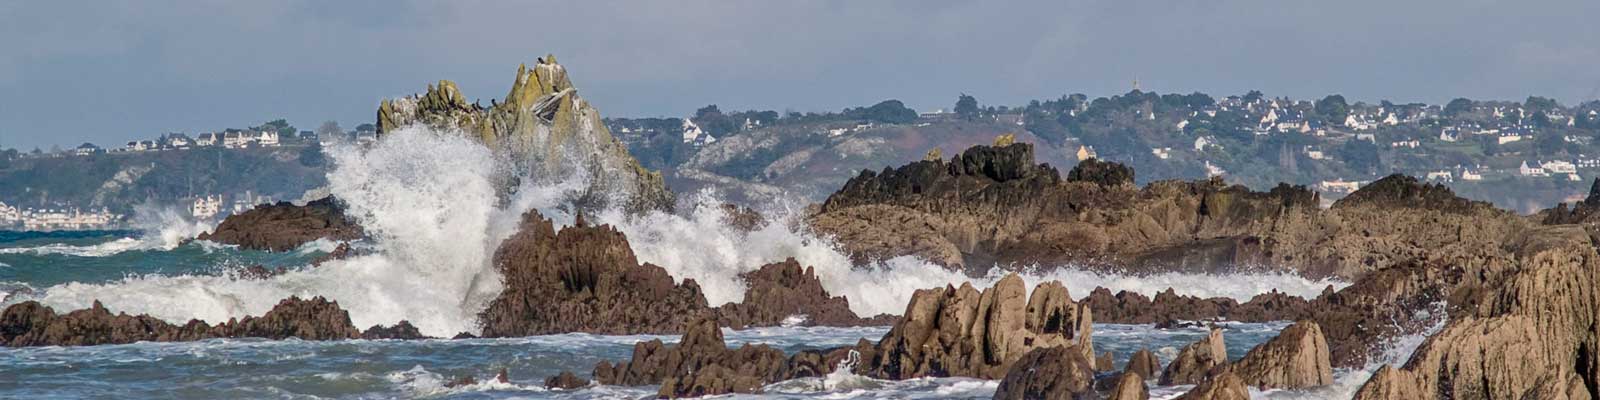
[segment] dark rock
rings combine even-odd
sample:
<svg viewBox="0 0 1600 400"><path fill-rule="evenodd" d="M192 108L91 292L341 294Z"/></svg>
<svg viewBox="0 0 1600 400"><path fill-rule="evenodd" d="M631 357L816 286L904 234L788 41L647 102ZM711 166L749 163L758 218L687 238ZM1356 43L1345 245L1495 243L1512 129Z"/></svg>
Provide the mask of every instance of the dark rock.
<svg viewBox="0 0 1600 400"><path fill-rule="evenodd" d="M350 323L348 314L335 303L319 297L307 300L291 297L282 301L262 316L232 320L213 326L195 319L180 327L147 315L131 316L121 313L113 315L97 300L91 308L58 315L50 308L33 301L10 305L0 316L0 343L13 347L58 345L63 346L122 344L144 341L168 342L200 340L214 338L262 338L278 340L295 337L305 340L335 340L357 338L360 332Z"/></svg>
<svg viewBox="0 0 1600 400"><path fill-rule="evenodd" d="M1221 329L1213 329L1207 337L1185 347L1163 372L1159 381L1162 386L1200 383L1214 369L1226 364L1227 357Z"/></svg>
<svg viewBox="0 0 1600 400"><path fill-rule="evenodd" d="M311 266L319 266L329 261L345 259L356 255L349 242L341 242L335 249L327 254L317 257L311 261Z"/></svg>
<svg viewBox="0 0 1600 400"><path fill-rule="evenodd" d="M1103 161L1094 158L1090 158L1081 162L1070 171L1067 178L1068 182L1087 182L1105 186L1115 186L1134 183L1134 169L1120 163Z"/></svg>
<svg viewBox="0 0 1600 400"><path fill-rule="evenodd" d="M1147 349L1140 349L1131 356L1124 369L1125 373L1132 373L1137 374L1145 379L1156 378L1158 373L1162 370L1160 360L1151 352Z"/></svg>
<svg viewBox="0 0 1600 400"><path fill-rule="evenodd" d="M370 340L385 339L412 340L429 339L430 337L421 334L419 330L407 321L403 320L390 327L386 327L379 325L372 326L361 334L361 338Z"/></svg>
<svg viewBox="0 0 1600 400"><path fill-rule="evenodd" d="M802 266L792 257L783 262L765 265L757 270L740 275L749 285L742 301L721 306L717 313L722 325L738 329L755 326L776 326L791 315L806 315L806 326L855 326L868 325L874 322L858 317L849 307L848 300L841 296L832 296L824 289L812 268Z"/></svg>
<svg viewBox="0 0 1600 400"><path fill-rule="evenodd" d="M1423 208L1456 213L1466 213L1475 208L1493 208L1488 203L1471 201L1455 195L1448 187L1441 184L1424 183L1414 177L1401 174L1393 174L1366 185L1335 203L1334 207L1348 207L1362 205L1383 208Z"/></svg>
<svg viewBox="0 0 1600 400"><path fill-rule="evenodd" d="M1093 397L1093 382L1096 368L1084 356L1083 349L1063 347L1034 348L1019 359L1003 377L993 398L1012 400L1037 399L1073 399Z"/></svg>
<svg viewBox="0 0 1600 400"><path fill-rule="evenodd" d="M577 389L589 386L590 380L581 378L568 371L562 371L559 375L550 377L545 380L544 385L545 389L560 390L570 390Z"/></svg>
<svg viewBox="0 0 1600 400"><path fill-rule="evenodd" d="M451 338L452 340L471 339L478 339L478 336L468 332L460 332Z"/></svg>
<svg viewBox="0 0 1600 400"><path fill-rule="evenodd" d="M774 382L783 377L788 363L782 351L763 345L748 345L735 349L727 348L716 320L707 318L695 321L686 328L681 342L676 345L666 345L658 340L636 343L631 361L616 363L602 362L596 366L593 376L599 384L635 386L660 384L660 397L692 397L731 393L757 393L765 382Z"/></svg>
<svg viewBox="0 0 1600 400"><path fill-rule="evenodd" d="M229 216L210 232L199 235L197 239L238 246L243 249L275 251L280 252L292 250L306 243L323 238L335 240L354 240L363 236L363 230L345 215L343 206L330 196L299 207L287 202L259 206L246 212Z"/></svg>

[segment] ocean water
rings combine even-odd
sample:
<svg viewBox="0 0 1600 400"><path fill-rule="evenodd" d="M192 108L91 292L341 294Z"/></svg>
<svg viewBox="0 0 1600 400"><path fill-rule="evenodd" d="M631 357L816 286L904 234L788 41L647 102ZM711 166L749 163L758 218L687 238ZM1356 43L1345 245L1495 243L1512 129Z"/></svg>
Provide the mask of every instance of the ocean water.
<svg viewBox="0 0 1600 400"><path fill-rule="evenodd" d="M494 189L507 173L487 150L475 143L418 129L402 129L369 148L335 147L329 190L342 199L372 238L356 244L364 254L311 267L306 264L337 244L319 240L287 253L264 253L189 239L212 225L185 219L169 208L144 207L133 231L0 233L0 306L34 299L61 311L85 308L98 299L114 312L144 313L177 323L196 317L213 322L266 312L283 297L324 296L339 302L359 328L408 320L428 335L442 337L478 330L474 317L500 290L500 278L490 265L493 250L516 230L521 214L534 209L564 226L576 219L560 207L561 199L585 187L585 177L521 177L522 186L508 195ZM627 359L633 343L653 337L572 334L512 339L324 342L235 340L61 348L0 349L0 398L99 397L262 398L651 398L655 388L592 387L574 391L545 391L541 380L565 369L587 376L597 361ZM1004 274L999 270L973 278L907 256L856 267L830 240L801 228L801 204L767 204L758 209L773 222L752 232L740 231L723 223L715 190L684 195L677 214L655 213L631 217L612 210L588 217L624 231L640 261L660 265L677 279L696 279L713 305L740 300L745 289L737 274L791 257L814 268L829 292L847 296L857 314L901 313L914 290L949 285L989 286ZM1216 275L1175 273L1134 276L1089 272L1069 266L1041 266L1021 273L1029 285L1048 280L1062 281L1079 298L1096 286L1153 294L1171 287L1181 294L1246 299L1271 290L1309 297L1347 283L1271 273ZM887 382L842 374L773 384L762 397L883 398L988 398L998 383L956 377ZM1202 329L1157 330L1150 326L1098 324L1095 333L1096 350L1113 352L1119 364L1139 348L1149 348L1165 361L1206 332ZM886 328L790 328L726 332L731 344L768 343L789 352L854 344L858 339L878 340ZM1347 398L1377 364L1338 373L1339 384L1313 391L1278 391L1258 394L1268 398ZM1286 324L1225 324L1230 356L1237 357L1274 334ZM1397 340L1377 362L1402 362L1420 338ZM250 265L285 268L289 272L264 279L242 279L236 271ZM444 382L470 374L486 384L446 389ZM1154 388L1157 397L1174 397L1187 387ZM492 383L500 368L509 370L510 384Z"/></svg>

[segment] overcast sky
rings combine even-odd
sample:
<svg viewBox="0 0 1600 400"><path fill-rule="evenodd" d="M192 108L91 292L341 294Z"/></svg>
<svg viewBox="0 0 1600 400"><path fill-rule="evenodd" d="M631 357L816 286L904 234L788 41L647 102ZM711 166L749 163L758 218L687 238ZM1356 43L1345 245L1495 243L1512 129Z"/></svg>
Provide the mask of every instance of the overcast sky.
<svg viewBox="0 0 1600 400"><path fill-rule="evenodd" d="M609 116L683 116L708 103L732 109L834 110L895 97L920 110L951 107L958 93L970 93L986 104L1016 104L1078 92L1099 96L1127 92L1136 78L1147 91L1235 94L1250 90L1301 98L1340 93L1353 100L1442 102L1454 97L1521 99L1536 93L1570 104L1600 97L1600 6L1596 0L1522 1L1456 0L1424 1L1041 1L1018 2L840 1L488 2L303 1L135 2L0 1L0 147L71 146L88 140L104 145L176 131L189 133L253 125L279 116L306 130L332 118L348 128L372 120L378 100L423 91L428 82L446 78L458 82L469 98L500 98L507 92L517 64L551 52L567 67L581 93Z"/></svg>

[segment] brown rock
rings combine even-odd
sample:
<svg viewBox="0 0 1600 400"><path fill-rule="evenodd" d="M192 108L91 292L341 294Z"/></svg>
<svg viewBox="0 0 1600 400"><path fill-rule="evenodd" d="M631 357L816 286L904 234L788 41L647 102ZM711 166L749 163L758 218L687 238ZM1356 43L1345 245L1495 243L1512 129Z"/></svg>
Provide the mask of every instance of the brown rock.
<svg viewBox="0 0 1600 400"><path fill-rule="evenodd" d="M1132 373L1137 374L1145 379L1155 378L1157 374L1161 371L1161 364L1159 359L1151 352L1147 349L1140 349L1131 356L1124 370L1125 373Z"/></svg>
<svg viewBox="0 0 1600 400"><path fill-rule="evenodd" d="M1315 322L1301 321L1283 329L1278 336L1252 349L1241 360L1227 367L1248 385L1266 389L1300 389L1332 384L1333 378L1327 343L1319 326Z"/></svg>
<svg viewBox="0 0 1600 400"><path fill-rule="evenodd" d="M1226 363L1227 357L1221 329L1213 328L1207 337L1185 347L1163 372L1159 382L1162 386L1185 384L1198 384L1214 369Z"/></svg>
<svg viewBox="0 0 1600 400"><path fill-rule="evenodd" d="M749 285L741 302L722 305L717 312L721 325L739 329L755 326L776 326L790 316L799 315L806 316L805 326L859 326L881 322L862 319L850 310L848 300L841 296L831 296L822 286L813 268L802 267L793 257L783 262L765 265L758 269L740 275Z"/></svg>
<svg viewBox="0 0 1600 400"><path fill-rule="evenodd" d="M1222 372L1199 383L1195 388L1179 397L1178 400L1246 400L1250 399L1248 389L1239 377L1229 372Z"/></svg>
<svg viewBox="0 0 1600 400"><path fill-rule="evenodd" d="M1076 399L1086 396L1092 396L1095 367L1085 358L1083 349L1065 347L1035 348L1017 360L1005 374L993 398L1013 400L1034 399Z"/></svg>
<svg viewBox="0 0 1600 400"><path fill-rule="evenodd" d="M1095 360L1095 370L1101 372L1111 371L1115 370L1113 357L1111 352L1107 351L1098 356Z"/></svg>
<svg viewBox="0 0 1600 400"><path fill-rule="evenodd" d="M422 334L419 330L407 321L403 320L390 327L386 327L379 325L375 325L362 332L361 338L370 340L383 339L412 340L426 339L431 338Z"/></svg>
<svg viewBox="0 0 1600 400"><path fill-rule="evenodd" d="M1115 387L1109 396L1107 400L1147 400L1149 395L1144 376L1131 372L1126 372L1121 374Z"/></svg>
<svg viewBox="0 0 1600 400"><path fill-rule="evenodd" d="M190 341L214 338L262 338L278 340L295 337L305 340L332 340L357 338L361 332L351 324L347 313L335 303L319 297L307 300L292 297L282 301L262 316L232 320L213 326L195 319L180 327L146 315L112 314L97 300L91 308L58 315L50 308L33 301L8 306L0 317L0 343L13 347L58 345L63 346L122 344L144 341Z"/></svg>
<svg viewBox="0 0 1600 400"><path fill-rule="evenodd" d="M764 345L747 345L737 349L727 349L716 320L706 318L698 320L686 328L682 341L676 345L666 345L658 340L637 343L631 361L614 364L603 362L596 366L593 376L599 384L635 386L659 384L661 397L691 397L731 393L758 393L763 383L776 381L784 376L788 363L782 352Z"/></svg>
<svg viewBox="0 0 1600 400"><path fill-rule="evenodd" d="M335 240L355 240L363 236L363 230L346 216L343 207L332 196L308 203L304 206L297 206L287 202L259 206L246 212L229 216L210 232L200 234L197 239L238 246L243 249L275 251L280 252L292 250L306 243L323 238Z"/></svg>
<svg viewBox="0 0 1600 400"><path fill-rule="evenodd" d="M559 375L550 377L545 380L544 385L545 389L560 390L571 390L586 387L590 384L589 380L580 378L568 371L562 371Z"/></svg>

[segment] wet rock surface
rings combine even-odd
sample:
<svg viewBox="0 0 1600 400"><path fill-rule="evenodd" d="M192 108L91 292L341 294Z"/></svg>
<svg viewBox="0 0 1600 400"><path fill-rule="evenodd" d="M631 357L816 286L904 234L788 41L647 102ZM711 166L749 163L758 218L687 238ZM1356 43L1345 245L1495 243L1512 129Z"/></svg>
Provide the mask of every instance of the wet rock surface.
<svg viewBox="0 0 1600 400"><path fill-rule="evenodd" d="M688 325L681 341L675 345L667 345L658 340L637 343L631 360L614 364L603 362L596 366L593 375L599 384L632 386L660 385L660 397L692 397L732 393L757 393L764 384L788 375L788 360L781 351L764 345L748 345L735 349L728 349L716 320L707 318L695 321Z"/></svg>
<svg viewBox="0 0 1600 400"><path fill-rule="evenodd" d="M1223 372L1209 377L1188 392L1178 397L1179 400L1246 400L1250 399L1248 389L1239 377L1229 372Z"/></svg>
<svg viewBox="0 0 1600 400"><path fill-rule="evenodd" d="M874 319L862 319L849 309L849 302L844 296L832 296L824 289L813 268L803 267L792 257L783 262L765 265L756 270L740 275L749 285L741 302L722 305L716 312L722 325L737 329L760 326L777 326L791 316L806 316L801 325L839 326L890 325L896 317L890 316L881 316Z"/></svg>
<svg viewBox="0 0 1600 400"><path fill-rule="evenodd" d="M588 379L580 378L570 372L564 371L561 374L547 378L544 382L545 389L562 390L571 390L586 387L591 384Z"/></svg>
<svg viewBox="0 0 1600 400"><path fill-rule="evenodd" d="M318 297L310 299L291 297L282 301L260 317L247 317L214 325L198 320L179 326L146 315L130 316L123 313L113 314L97 301L88 309L56 314L54 310L33 301L10 305L0 316L0 342L11 347L38 346L72 346L132 343L142 341L162 342L191 341L216 338L261 338L279 340L293 337L305 340L335 340L359 338L362 332L351 324L347 313L334 302Z"/></svg>
<svg viewBox="0 0 1600 400"><path fill-rule="evenodd" d="M1188 384L1199 384L1215 369L1227 363L1226 349L1223 339L1222 330L1213 328L1208 336L1183 348L1170 364L1163 371L1159 381L1162 386Z"/></svg>
<svg viewBox="0 0 1600 400"><path fill-rule="evenodd" d="M391 326L375 325L362 332L361 338L370 340L381 339L411 340L428 339L431 338L420 333L418 329L407 321L403 320Z"/></svg>
<svg viewBox="0 0 1600 400"><path fill-rule="evenodd" d="M229 216L210 232L200 234L197 239L238 246L244 249L282 252L292 250L311 241L326 238L332 240L354 240L363 237L363 230L344 213L344 208L331 196L299 206L286 202L259 206L246 212Z"/></svg>
<svg viewBox="0 0 1600 400"><path fill-rule="evenodd" d="M1301 321L1283 329L1276 337L1250 350L1243 358L1232 364L1228 365L1227 369L1240 377L1246 385L1266 389L1300 389L1333 384L1333 375L1327 343L1319 326L1315 322Z"/></svg>
<svg viewBox="0 0 1600 400"><path fill-rule="evenodd" d="M1015 363L1000 381L993 399L1017 400L1040 399L1075 399L1092 395L1096 368L1084 357L1082 349L1070 347L1050 347L1031 350Z"/></svg>

